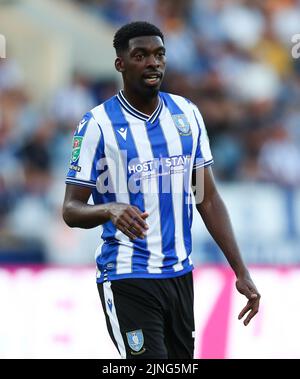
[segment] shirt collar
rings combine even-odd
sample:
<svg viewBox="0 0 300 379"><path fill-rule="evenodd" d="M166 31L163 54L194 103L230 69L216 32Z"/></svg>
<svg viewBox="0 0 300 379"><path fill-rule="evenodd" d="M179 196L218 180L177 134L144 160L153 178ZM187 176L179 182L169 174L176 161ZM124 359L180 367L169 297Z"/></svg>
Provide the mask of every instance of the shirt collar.
<svg viewBox="0 0 300 379"><path fill-rule="evenodd" d="M135 117L136 117L144 121L150 122L153 123L158 117L161 111L163 106L163 102L160 96L159 97L159 102L155 110L150 116L143 113L138 110L131 105L127 100L124 95L122 90L121 89L117 95L117 98L119 101L122 107L129 113Z"/></svg>

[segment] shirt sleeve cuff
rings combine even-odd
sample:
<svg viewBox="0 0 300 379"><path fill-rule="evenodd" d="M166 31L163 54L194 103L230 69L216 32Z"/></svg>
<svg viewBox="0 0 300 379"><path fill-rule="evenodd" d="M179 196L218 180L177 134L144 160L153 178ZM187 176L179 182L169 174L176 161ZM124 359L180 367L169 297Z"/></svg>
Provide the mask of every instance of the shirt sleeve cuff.
<svg viewBox="0 0 300 379"><path fill-rule="evenodd" d="M197 169L199 168L208 166L214 163L213 159L209 160L204 162L203 161L195 164L194 166L193 164L193 169Z"/></svg>
<svg viewBox="0 0 300 379"><path fill-rule="evenodd" d="M91 181L87 181L74 178L66 178L65 183L68 184L72 184L81 186L85 186L93 188L96 188L96 182Z"/></svg>

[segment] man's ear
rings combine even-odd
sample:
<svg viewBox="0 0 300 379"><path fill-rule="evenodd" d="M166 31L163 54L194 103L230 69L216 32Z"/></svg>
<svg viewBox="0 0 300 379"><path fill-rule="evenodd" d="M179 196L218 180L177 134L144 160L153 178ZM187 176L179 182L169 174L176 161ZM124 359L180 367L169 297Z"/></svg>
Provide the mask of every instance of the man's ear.
<svg viewBox="0 0 300 379"><path fill-rule="evenodd" d="M118 72L124 72L124 62L122 58L121 57L117 57L115 61L115 67Z"/></svg>

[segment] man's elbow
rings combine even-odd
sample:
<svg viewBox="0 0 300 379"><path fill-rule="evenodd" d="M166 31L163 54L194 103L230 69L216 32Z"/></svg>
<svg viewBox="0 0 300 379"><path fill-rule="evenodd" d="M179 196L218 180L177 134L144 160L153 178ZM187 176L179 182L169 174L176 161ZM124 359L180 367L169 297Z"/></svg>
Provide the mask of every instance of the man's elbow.
<svg viewBox="0 0 300 379"><path fill-rule="evenodd" d="M219 205L221 199L217 191L213 193L209 195L211 196L205 196L201 203L197 204L196 203L197 210L201 213L208 212L215 208L215 206Z"/></svg>
<svg viewBox="0 0 300 379"><path fill-rule="evenodd" d="M69 204L64 204L62 210L62 216L64 221L68 226L72 228L76 227L76 225L74 221L74 218L72 214L72 210Z"/></svg>

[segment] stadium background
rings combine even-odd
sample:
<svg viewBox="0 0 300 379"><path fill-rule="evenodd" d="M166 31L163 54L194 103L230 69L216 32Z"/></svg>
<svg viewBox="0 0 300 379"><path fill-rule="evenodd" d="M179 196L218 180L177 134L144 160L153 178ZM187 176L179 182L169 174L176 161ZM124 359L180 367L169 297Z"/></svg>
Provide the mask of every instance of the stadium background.
<svg viewBox="0 0 300 379"><path fill-rule="evenodd" d="M94 252L99 240L100 230L73 230L65 226L61 218L61 208L64 191L64 179L70 157L72 134L85 111L114 94L121 86L120 78L114 70L113 34L121 24L134 20L146 20L156 24L165 32L168 64L163 90L187 96L198 105L206 124L215 161L214 170L222 194L228 207L243 255L263 296L261 312L253 323L245 329L236 317L245 300L234 291L234 279L219 251L195 213L193 226L196 297L195 303L197 326L196 357L219 358L300 358L299 299L300 269L300 60L292 57L292 36L300 32L300 0L239 1L235 0L108 0L96 1L20 0L8 1L0 0L0 34L6 38L6 59L0 59L0 296L2 307L0 314L0 357L72 357L112 358L117 356L107 335L94 280Z"/></svg>

